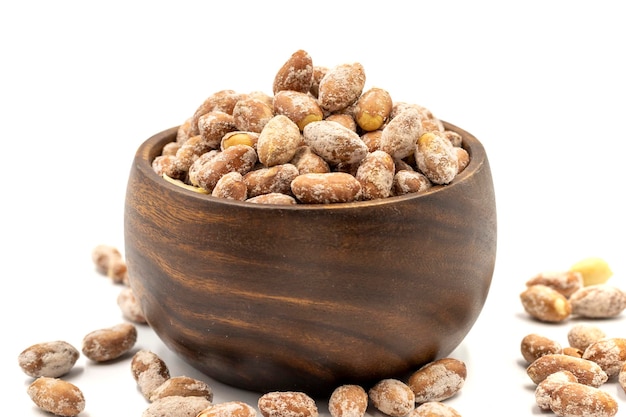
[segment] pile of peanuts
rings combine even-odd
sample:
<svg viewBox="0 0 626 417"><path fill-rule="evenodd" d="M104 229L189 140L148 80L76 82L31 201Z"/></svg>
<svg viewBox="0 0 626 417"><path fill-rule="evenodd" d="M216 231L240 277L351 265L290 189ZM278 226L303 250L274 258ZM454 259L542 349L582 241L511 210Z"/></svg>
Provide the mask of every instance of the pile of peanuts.
<svg viewBox="0 0 626 417"><path fill-rule="evenodd" d="M527 334L521 341L521 353L527 364L526 372L536 386L535 392L536 404L541 410L554 412L558 416L612 417L618 412L618 404L615 398L600 386L614 378L626 393L626 337L610 337L597 325L580 321L570 328L567 335L568 346L563 347L557 340L535 333ZM608 319L618 316L626 307L626 293L618 288L607 284L613 273L602 258L588 258L577 263L567 271L544 273L537 274L526 282L526 288L520 295L523 307L532 318L545 323L560 323L573 316L579 319Z"/></svg>
<svg viewBox="0 0 626 417"><path fill-rule="evenodd" d="M81 351L69 343L61 340L38 343L23 350L18 356L18 364L27 375L34 379L27 389L28 395L39 408L55 415L71 417L76 416L85 409L85 397L80 388L62 378L72 370L81 353L90 360L102 364L121 358L129 353L136 344L138 335L136 324L148 325L139 303L128 283L128 272L120 251L109 245L99 245L92 250L92 259L97 271L123 287L117 301L125 321L108 328L94 330L84 336ZM205 381L185 376L172 376L165 361L150 350L142 349L131 355L130 372L148 405L141 416L150 417L257 417L257 410L265 417L319 417L316 401L304 392L290 391L277 391L265 393L259 397L256 407L241 401L213 403L213 390ZM465 363L457 359L448 357L429 362L413 372L406 381L392 378L384 379L367 389L359 385L343 385L336 388L328 398L328 407L331 417L363 417L370 406L390 417L423 417L444 416L461 417L458 411L444 402L458 393L463 386L467 375Z"/></svg>
<svg viewBox="0 0 626 417"><path fill-rule="evenodd" d="M221 90L211 94L179 128L175 140L165 145L161 153L151 164L157 174L178 185L202 193L235 200L269 204L325 204L377 199L425 191L436 185L448 185L469 163L470 155L463 147L461 135L445 128L443 123L426 108L420 105L393 101L389 91L376 87L365 90L366 75L361 63L343 64L328 68L314 64L310 55L305 50L297 50L280 68L275 76L271 95L258 91L240 93L233 90Z"/></svg>

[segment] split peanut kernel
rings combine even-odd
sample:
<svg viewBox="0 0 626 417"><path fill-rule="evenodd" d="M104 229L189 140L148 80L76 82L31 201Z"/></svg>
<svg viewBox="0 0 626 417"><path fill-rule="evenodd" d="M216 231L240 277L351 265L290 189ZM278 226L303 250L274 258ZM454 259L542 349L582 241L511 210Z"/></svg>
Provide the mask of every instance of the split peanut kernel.
<svg viewBox="0 0 626 417"><path fill-rule="evenodd" d="M582 276L585 287L586 286L606 283L613 274L611 269L606 260L599 257L589 257L576 262L570 269L570 271L579 272Z"/></svg>

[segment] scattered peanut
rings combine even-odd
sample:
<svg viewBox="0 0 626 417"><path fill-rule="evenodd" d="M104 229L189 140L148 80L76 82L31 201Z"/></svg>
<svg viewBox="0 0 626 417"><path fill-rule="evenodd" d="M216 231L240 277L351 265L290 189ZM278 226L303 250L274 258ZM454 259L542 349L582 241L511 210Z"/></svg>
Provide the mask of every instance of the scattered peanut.
<svg viewBox="0 0 626 417"><path fill-rule="evenodd" d="M608 376L610 378L618 374L622 366L626 361L626 338L604 338L593 343L584 350L583 358L597 363Z"/></svg>
<svg viewBox="0 0 626 417"><path fill-rule="evenodd" d="M147 322L142 310L141 306L138 300L135 296L132 289L129 287L124 287L118 295L117 299L117 303L122 313L123 317L135 323L140 324L146 324Z"/></svg>
<svg viewBox="0 0 626 417"><path fill-rule="evenodd" d="M568 299L559 292L548 286L539 284L530 286L519 295L523 306L527 313L538 320L546 322L561 322L570 317L572 308Z"/></svg>
<svg viewBox="0 0 626 417"><path fill-rule="evenodd" d="M546 354L555 354L564 352L559 342L557 342L547 337L532 333L527 335L522 339L521 346L521 351L522 355L527 362L531 363L538 358Z"/></svg>
<svg viewBox="0 0 626 417"><path fill-rule="evenodd" d="M363 417L366 411L368 403L368 396L366 391L359 385L341 385L334 390L331 395L328 402L328 407L331 417Z"/></svg>
<svg viewBox="0 0 626 417"><path fill-rule="evenodd" d="M205 382L191 377L183 376L175 376L167 379L159 386L150 392L149 401L154 402L162 398L169 396L182 396L180 397L194 396L203 397L210 401L213 401L213 392L211 387Z"/></svg>
<svg viewBox="0 0 626 417"><path fill-rule="evenodd" d="M140 391L145 398L149 401L152 392L164 383L170 378L170 373L169 369L165 363L156 353L142 349L135 353L132 358L130 367L132 375L135 380Z"/></svg>
<svg viewBox="0 0 626 417"><path fill-rule="evenodd" d="M95 330L89 333L83 338L82 353L88 358L97 362L106 362L117 358L128 352L134 346L137 339L137 329L133 324L124 322L108 328Z"/></svg>
<svg viewBox="0 0 626 417"><path fill-rule="evenodd" d="M549 286L560 293L568 299L574 292L583 287L583 278L581 273L576 271L565 271L563 272L543 272L536 275L526 282L526 286L528 287L539 284Z"/></svg>
<svg viewBox="0 0 626 417"><path fill-rule="evenodd" d="M533 362L527 367L526 371L528 375L535 384L538 384L548 376L559 371L568 371L575 375L578 381L583 384L598 387L608 380L608 376L598 364L589 360L561 354L548 354L540 357Z"/></svg>
<svg viewBox="0 0 626 417"><path fill-rule="evenodd" d="M571 327L567 335L570 346L583 351L590 345L595 342L606 337L606 333L601 329L593 324L585 323L577 323Z"/></svg>
<svg viewBox="0 0 626 417"><path fill-rule="evenodd" d="M317 406L314 400L306 394L302 392L290 391L273 391L262 395L259 399L257 406L263 417L317 417L319 414Z"/></svg>
<svg viewBox="0 0 626 417"><path fill-rule="evenodd" d="M618 405L615 399L611 395L604 391L595 387L573 382L565 383L558 387L552 392L550 402L550 408L557 416L564 417L612 417L618 412Z"/></svg>
<svg viewBox="0 0 626 417"><path fill-rule="evenodd" d="M92 259L98 272L112 279L113 283L120 283L127 284L128 278L127 266L119 250L113 246L101 244L95 247L92 251Z"/></svg>
<svg viewBox="0 0 626 417"><path fill-rule="evenodd" d="M214 404L199 413L196 417L256 417L257 412L256 412L255 408L248 404L240 401L230 401L226 402Z"/></svg>
<svg viewBox="0 0 626 417"><path fill-rule="evenodd" d="M612 270L606 261L599 257L589 257L576 262L570 269L570 271L575 271L581 274L582 276L584 286L586 286L606 283L613 274Z"/></svg>
<svg viewBox="0 0 626 417"><path fill-rule="evenodd" d="M576 376L568 370L561 370L548 375L545 379L537 384L535 391L535 397L538 407L543 410L550 410L550 406L552 394L555 390L565 383L572 382L578 382Z"/></svg>
<svg viewBox="0 0 626 417"><path fill-rule="evenodd" d="M606 318L618 316L626 307L626 292L616 287L605 284L597 284L583 287L571 295L569 299L571 306L571 311L573 315L589 318Z"/></svg>
<svg viewBox="0 0 626 417"><path fill-rule="evenodd" d="M381 380L369 389L369 397L375 408L391 417L401 417L411 412L415 407L416 398L410 386L397 379L390 378Z"/></svg>
<svg viewBox="0 0 626 417"><path fill-rule="evenodd" d="M455 409L451 406L443 402L431 401L419 405L406 417L461 417L461 414Z"/></svg>
<svg viewBox="0 0 626 417"><path fill-rule="evenodd" d="M463 361L453 358L442 358L426 364L415 372L409 377L408 384L415 395L415 402L420 403L435 401L442 401L453 396L459 392L464 385L467 375L466 365Z"/></svg>
<svg viewBox="0 0 626 417"><path fill-rule="evenodd" d="M43 377L39 377L30 384L27 389L27 393L35 404L40 408L48 412L59 416L72 417L77 415L85 409L85 400L84 395L78 387L71 383L57 378Z"/></svg>
<svg viewBox="0 0 626 417"><path fill-rule="evenodd" d="M18 363L21 368L27 375L35 378L40 377L49 377L54 378L62 376L68 373L75 364L79 357L79 352L74 346L67 342L63 341L53 341L35 344L23 350L18 356Z"/></svg>
<svg viewBox="0 0 626 417"><path fill-rule="evenodd" d="M149 404L142 414L142 417L195 417L201 412L211 406L211 401L202 396L165 396Z"/></svg>

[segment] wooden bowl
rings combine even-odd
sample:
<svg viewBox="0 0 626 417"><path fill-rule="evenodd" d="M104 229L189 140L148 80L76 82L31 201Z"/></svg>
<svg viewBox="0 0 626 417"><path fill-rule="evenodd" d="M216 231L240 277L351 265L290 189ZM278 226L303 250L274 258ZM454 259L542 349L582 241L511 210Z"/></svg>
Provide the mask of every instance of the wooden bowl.
<svg viewBox="0 0 626 417"><path fill-rule="evenodd" d="M496 211L492 178L485 149L474 136L446 122L446 128L461 133L472 162L452 183L421 194L345 204L280 206L237 202L197 193L165 181L154 172L150 163L176 135L175 127L152 136L138 148L129 176L125 206L125 253L131 286L143 308L149 325L170 349L207 376L236 387L254 391L299 390L315 395L326 394L342 383L356 383L367 386L383 378L402 377L426 363L450 354L466 336L481 312L490 287L496 256Z"/></svg>

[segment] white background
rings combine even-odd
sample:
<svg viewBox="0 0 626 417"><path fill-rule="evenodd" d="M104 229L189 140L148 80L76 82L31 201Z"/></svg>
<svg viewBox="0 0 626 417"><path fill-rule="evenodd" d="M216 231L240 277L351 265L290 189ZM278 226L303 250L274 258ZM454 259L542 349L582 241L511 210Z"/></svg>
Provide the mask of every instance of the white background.
<svg viewBox="0 0 626 417"><path fill-rule="evenodd" d="M519 349L521 338L533 331L567 344L566 334L574 321L551 326L531 321L518 300L527 278L541 271L560 270L587 256L602 256L616 272L610 282L625 289L624 118L626 111L626 28L617 2L499 2L473 1L367 2L318 0L310 3L255 1L99 2L37 1L3 2L0 8L0 134L2 138L1 266L3 280L1 366L4 375L3 406L21 416L43 416L25 393L30 380L17 366L17 354L33 343L62 339L79 347L85 333L123 321L115 300L120 288L95 272L90 250L101 242L123 248L123 214L126 180L136 148L153 133L182 123L209 94L222 89L271 91L273 76L285 60L298 49L307 49L316 64L330 66L359 60L365 67L368 85L386 88L395 100L423 104L439 117L475 134L486 147L494 178L498 215L498 253L493 283L486 306L469 335L452 355L467 362L468 376L463 391L446 402L466 417L488 413L522 416L540 415ZM139 416L147 406L129 372L129 358L98 366L81 357L67 379L82 388L88 404L82 416ZM215 390L215 401L242 400L256 405L257 394L230 389L203 376L172 355L147 327L141 327L136 348L152 349L163 357L173 374L204 378ZM596 323L610 335L626 337L626 315ZM618 416L626 416L626 395L614 381L603 386L620 401Z"/></svg>

